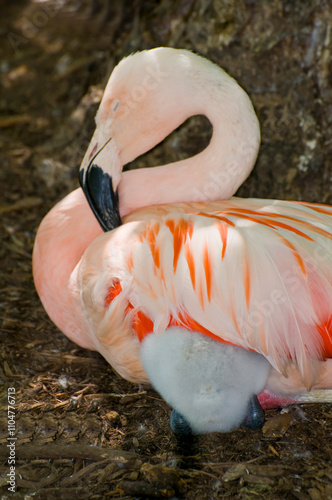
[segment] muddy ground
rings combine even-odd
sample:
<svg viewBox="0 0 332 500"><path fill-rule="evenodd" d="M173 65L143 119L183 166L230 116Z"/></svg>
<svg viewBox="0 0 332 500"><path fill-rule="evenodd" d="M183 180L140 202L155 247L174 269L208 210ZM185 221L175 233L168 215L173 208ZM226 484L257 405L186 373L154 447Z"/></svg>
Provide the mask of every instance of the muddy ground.
<svg viewBox="0 0 332 500"><path fill-rule="evenodd" d="M0 276L1 368L0 484L2 499L30 498L39 499L117 498L128 499L165 498L199 500L220 498L317 500L332 498L331 438L332 432L331 405L292 407L285 411L268 410L264 430L252 431L242 429L225 435L215 434L178 442L168 427L170 409L152 389L138 387L119 378L99 354L81 349L66 339L48 319L34 290L31 272L31 254L35 232L42 217L58 200L78 185L77 170L94 127L93 118L108 75L116 62L133 51L162 45L189 48L217 62L239 80L253 100L262 128L262 147L254 172L239 191L239 195L332 203L332 46L332 10L330 1L182 0L176 1L17 0L1 3L0 118L0 156L1 272ZM191 155L204 147L211 133L206 121L194 118L135 166L160 164ZM8 491L9 469L8 388L15 399L15 465L14 492Z"/></svg>

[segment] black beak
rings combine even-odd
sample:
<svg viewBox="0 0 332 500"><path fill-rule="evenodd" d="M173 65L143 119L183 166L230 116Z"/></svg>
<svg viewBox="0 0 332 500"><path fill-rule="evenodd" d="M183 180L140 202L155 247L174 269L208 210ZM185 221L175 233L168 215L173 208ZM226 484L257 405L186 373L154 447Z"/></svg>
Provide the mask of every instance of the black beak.
<svg viewBox="0 0 332 500"><path fill-rule="evenodd" d="M79 174L79 181L88 202L92 210L103 230L105 232L109 231L121 225L122 223L119 212L119 205L118 192L113 190L112 179L110 175L102 170L98 165L94 164L92 159L86 170L87 171L81 170Z"/></svg>

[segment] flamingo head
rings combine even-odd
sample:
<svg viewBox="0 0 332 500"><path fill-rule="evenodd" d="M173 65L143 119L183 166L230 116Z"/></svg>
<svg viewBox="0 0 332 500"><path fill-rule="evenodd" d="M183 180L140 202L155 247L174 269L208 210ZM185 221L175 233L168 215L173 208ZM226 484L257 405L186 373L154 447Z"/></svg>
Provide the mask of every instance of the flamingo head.
<svg viewBox="0 0 332 500"><path fill-rule="evenodd" d="M171 328L160 334L148 335L144 341L141 350L141 360L152 384L161 395L174 409L171 416L171 427L175 433L182 434L214 432L227 432L244 425L252 429L260 428L264 421L264 414L256 396L264 389L271 366L267 360L260 354L213 340L199 333L175 327Z"/></svg>

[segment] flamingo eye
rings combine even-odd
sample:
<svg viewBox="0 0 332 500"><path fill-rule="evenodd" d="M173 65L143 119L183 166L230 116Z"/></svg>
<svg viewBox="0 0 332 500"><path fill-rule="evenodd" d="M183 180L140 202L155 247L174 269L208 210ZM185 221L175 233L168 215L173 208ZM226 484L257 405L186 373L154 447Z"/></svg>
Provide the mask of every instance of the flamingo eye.
<svg viewBox="0 0 332 500"><path fill-rule="evenodd" d="M113 113L114 115L119 107L120 103L120 102L121 101L118 100L114 101L112 105L113 109Z"/></svg>

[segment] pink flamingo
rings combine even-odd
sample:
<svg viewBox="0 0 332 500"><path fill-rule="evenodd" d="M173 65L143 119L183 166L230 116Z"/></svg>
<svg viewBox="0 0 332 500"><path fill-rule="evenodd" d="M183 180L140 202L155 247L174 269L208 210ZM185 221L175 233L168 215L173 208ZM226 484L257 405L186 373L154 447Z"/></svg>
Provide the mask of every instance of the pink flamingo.
<svg viewBox="0 0 332 500"><path fill-rule="evenodd" d="M216 65L186 50L160 48L135 54L121 61L110 77L96 117L96 129L82 163L80 178L82 187L69 194L46 215L38 230L33 255L33 269L36 288L49 317L68 337L83 347L98 350L123 378L139 383L150 382L172 407L171 426L177 432L227 431L243 424L255 428L262 424L264 406L331 397L332 375L332 206L272 200L230 198L254 167L260 140L259 124L248 96L231 77ZM169 165L122 172L122 166L149 150L189 117L198 114L206 115L214 128L209 146L196 156Z"/></svg>

